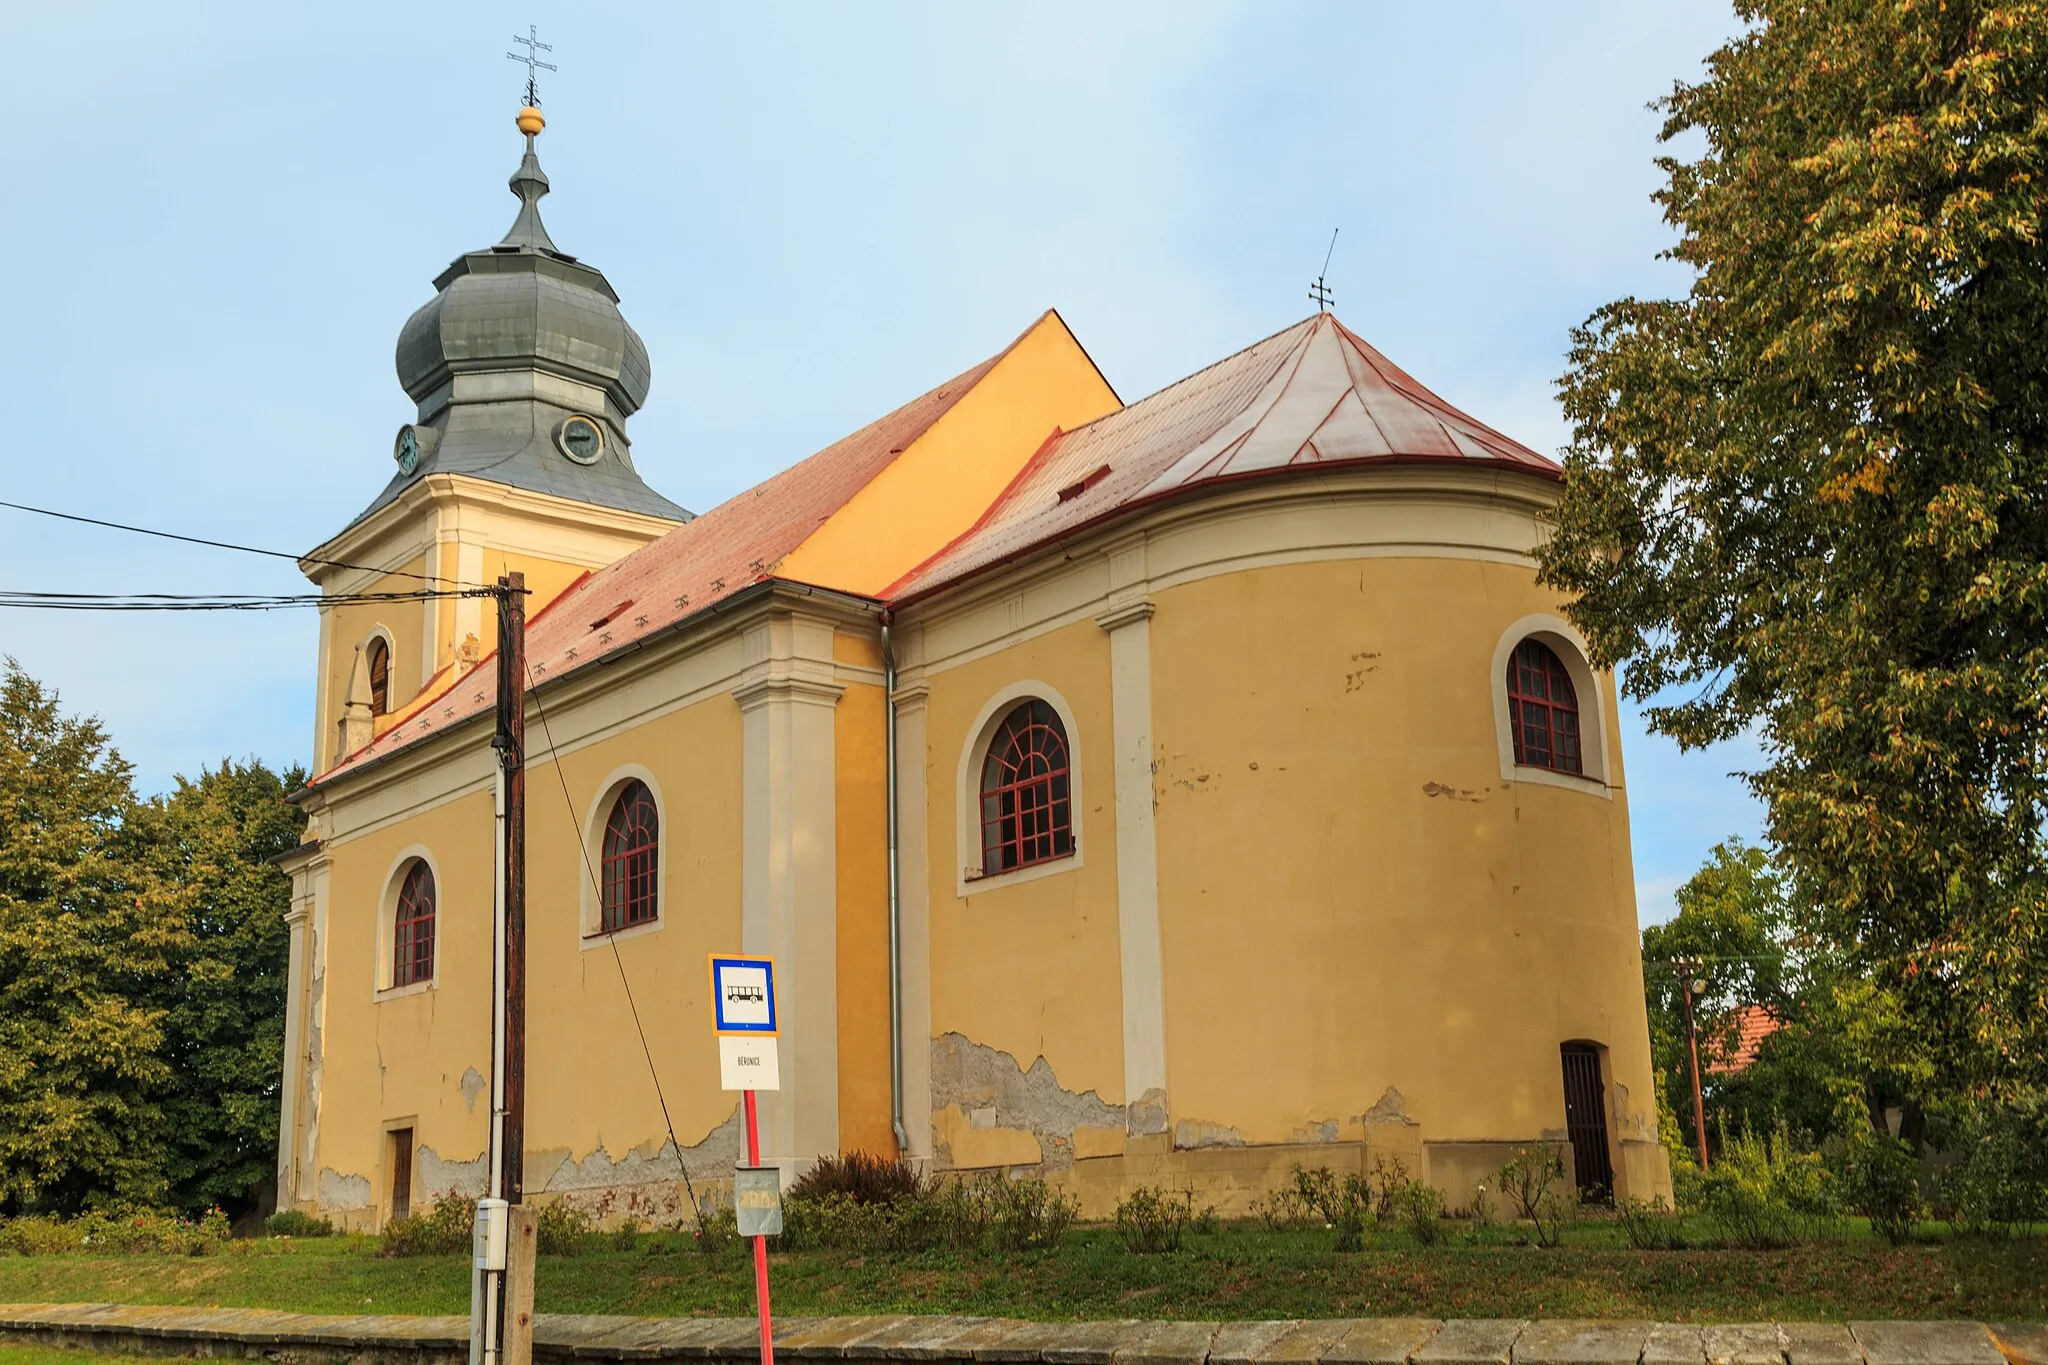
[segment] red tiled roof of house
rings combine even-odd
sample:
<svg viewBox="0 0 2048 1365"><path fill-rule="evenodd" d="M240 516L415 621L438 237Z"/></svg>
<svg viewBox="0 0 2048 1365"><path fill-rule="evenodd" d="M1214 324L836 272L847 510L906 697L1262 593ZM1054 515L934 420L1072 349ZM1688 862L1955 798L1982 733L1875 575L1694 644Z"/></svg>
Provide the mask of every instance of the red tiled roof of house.
<svg viewBox="0 0 2048 1365"><path fill-rule="evenodd" d="M1734 1074L1746 1069L1756 1060L1763 1040L1783 1027L1783 1021L1764 1006L1746 1005L1738 1008L1734 1014L1735 1044L1732 1053L1724 1060L1716 1060L1704 1068L1711 1074Z"/></svg>
<svg viewBox="0 0 2048 1365"><path fill-rule="evenodd" d="M1206 484L1299 466L1421 461L1484 462L1557 475L1558 465L1471 417L1435 395L1327 313L1318 314L1122 409L1050 441L974 528L889 588L891 600L913 597L1133 508Z"/></svg>

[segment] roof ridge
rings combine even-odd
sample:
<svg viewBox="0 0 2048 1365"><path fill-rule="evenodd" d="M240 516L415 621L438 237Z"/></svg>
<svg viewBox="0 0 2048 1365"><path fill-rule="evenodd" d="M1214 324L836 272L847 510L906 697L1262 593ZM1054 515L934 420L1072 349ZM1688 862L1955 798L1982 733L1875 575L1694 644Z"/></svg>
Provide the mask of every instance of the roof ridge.
<svg viewBox="0 0 2048 1365"><path fill-rule="evenodd" d="M1341 335L1355 346L1361 358L1388 387L1401 393L1410 400L1424 406L1440 409L1439 417L1446 413L1554 467L1557 462L1458 407L1422 383L1332 315L1332 321ZM1398 383L1385 372L1389 369L1404 382Z"/></svg>
<svg viewBox="0 0 2048 1365"><path fill-rule="evenodd" d="M908 581L984 528L1006 505L1013 492L1049 458L1049 453L1067 433L1056 425L992 501L986 506L973 523L882 589L877 596L886 602L899 586Z"/></svg>
<svg viewBox="0 0 2048 1365"><path fill-rule="evenodd" d="M1069 434L1079 434L1094 426L1140 407L1173 390L1181 387L1300 327L1313 322L1318 315L1312 315L1255 341L1200 369L1164 385L1113 411L1075 428Z"/></svg>

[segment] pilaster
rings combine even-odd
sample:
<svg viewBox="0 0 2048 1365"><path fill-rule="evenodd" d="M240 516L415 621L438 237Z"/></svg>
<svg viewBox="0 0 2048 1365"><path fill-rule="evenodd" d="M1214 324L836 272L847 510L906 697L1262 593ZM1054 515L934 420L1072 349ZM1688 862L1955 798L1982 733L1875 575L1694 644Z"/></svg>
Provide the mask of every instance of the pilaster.
<svg viewBox="0 0 2048 1365"><path fill-rule="evenodd" d="M1163 956L1159 909L1153 780L1152 691L1149 623L1154 611L1145 577L1145 543L1141 537L1109 549L1111 588L1108 605L1095 619L1111 638L1113 754L1125 1095L1128 1133L1140 1137L1166 1131L1169 1123L1163 987Z"/></svg>
<svg viewBox="0 0 2048 1365"><path fill-rule="evenodd" d="M281 1210L314 1199L319 1089L319 1046L324 978L324 927L330 862L315 839L289 852L279 863L292 879L292 897L285 918L289 933L288 971L278 1145L277 1204Z"/></svg>
<svg viewBox="0 0 2048 1365"><path fill-rule="evenodd" d="M744 631L745 671L732 693L741 710L744 757L743 804L742 949L776 958L782 1090L760 1096L762 1158L790 1178L839 1145L838 1088L835 779L835 716L843 686L834 679L832 622L777 611Z"/></svg>
<svg viewBox="0 0 2048 1365"><path fill-rule="evenodd" d="M899 882L899 953L901 1013L902 1108L911 1159L928 1163L934 1155L931 1116L931 993L929 820L927 714L930 685L919 681L899 684L895 693Z"/></svg>

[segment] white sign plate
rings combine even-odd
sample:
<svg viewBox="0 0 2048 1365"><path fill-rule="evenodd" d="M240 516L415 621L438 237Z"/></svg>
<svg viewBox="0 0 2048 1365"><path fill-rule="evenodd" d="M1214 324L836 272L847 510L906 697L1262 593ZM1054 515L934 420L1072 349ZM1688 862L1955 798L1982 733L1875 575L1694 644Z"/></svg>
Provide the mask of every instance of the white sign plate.
<svg viewBox="0 0 2048 1365"><path fill-rule="evenodd" d="M779 1087L778 1039L772 1035L723 1034L718 1037L722 1089L730 1090L778 1091Z"/></svg>

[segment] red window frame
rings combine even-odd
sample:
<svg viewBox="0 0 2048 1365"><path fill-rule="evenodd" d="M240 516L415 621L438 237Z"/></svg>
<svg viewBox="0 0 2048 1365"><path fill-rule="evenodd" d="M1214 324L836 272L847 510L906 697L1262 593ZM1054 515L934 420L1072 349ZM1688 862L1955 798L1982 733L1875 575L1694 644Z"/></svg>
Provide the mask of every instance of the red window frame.
<svg viewBox="0 0 2048 1365"><path fill-rule="evenodd" d="M1045 700L1033 699L1019 704L1007 714L989 742L980 780L980 818L982 831L983 875L993 875L1049 862L1074 854L1068 738L1058 714Z"/></svg>
<svg viewBox="0 0 2048 1365"><path fill-rule="evenodd" d="M431 980L434 972L436 896L433 873L424 861L415 861L407 870L399 891L394 926L392 986L397 988Z"/></svg>
<svg viewBox="0 0 2048 1365"><path fill-rule="evenodd" d="M1536 639L1525 639L1516 646L1507 665L1507 689L1515 764L1583 776L1579 703L1569 673L1554 651Z"/></svg>
<svg viewBox="0 0 2048 1365"><path fill-rule="evenodd" d="M658 885L659 813L648 786L636 779L627 783L617 797L608 816L602 842L600 933L608 933L654 921L658 915Z"/></svg>

